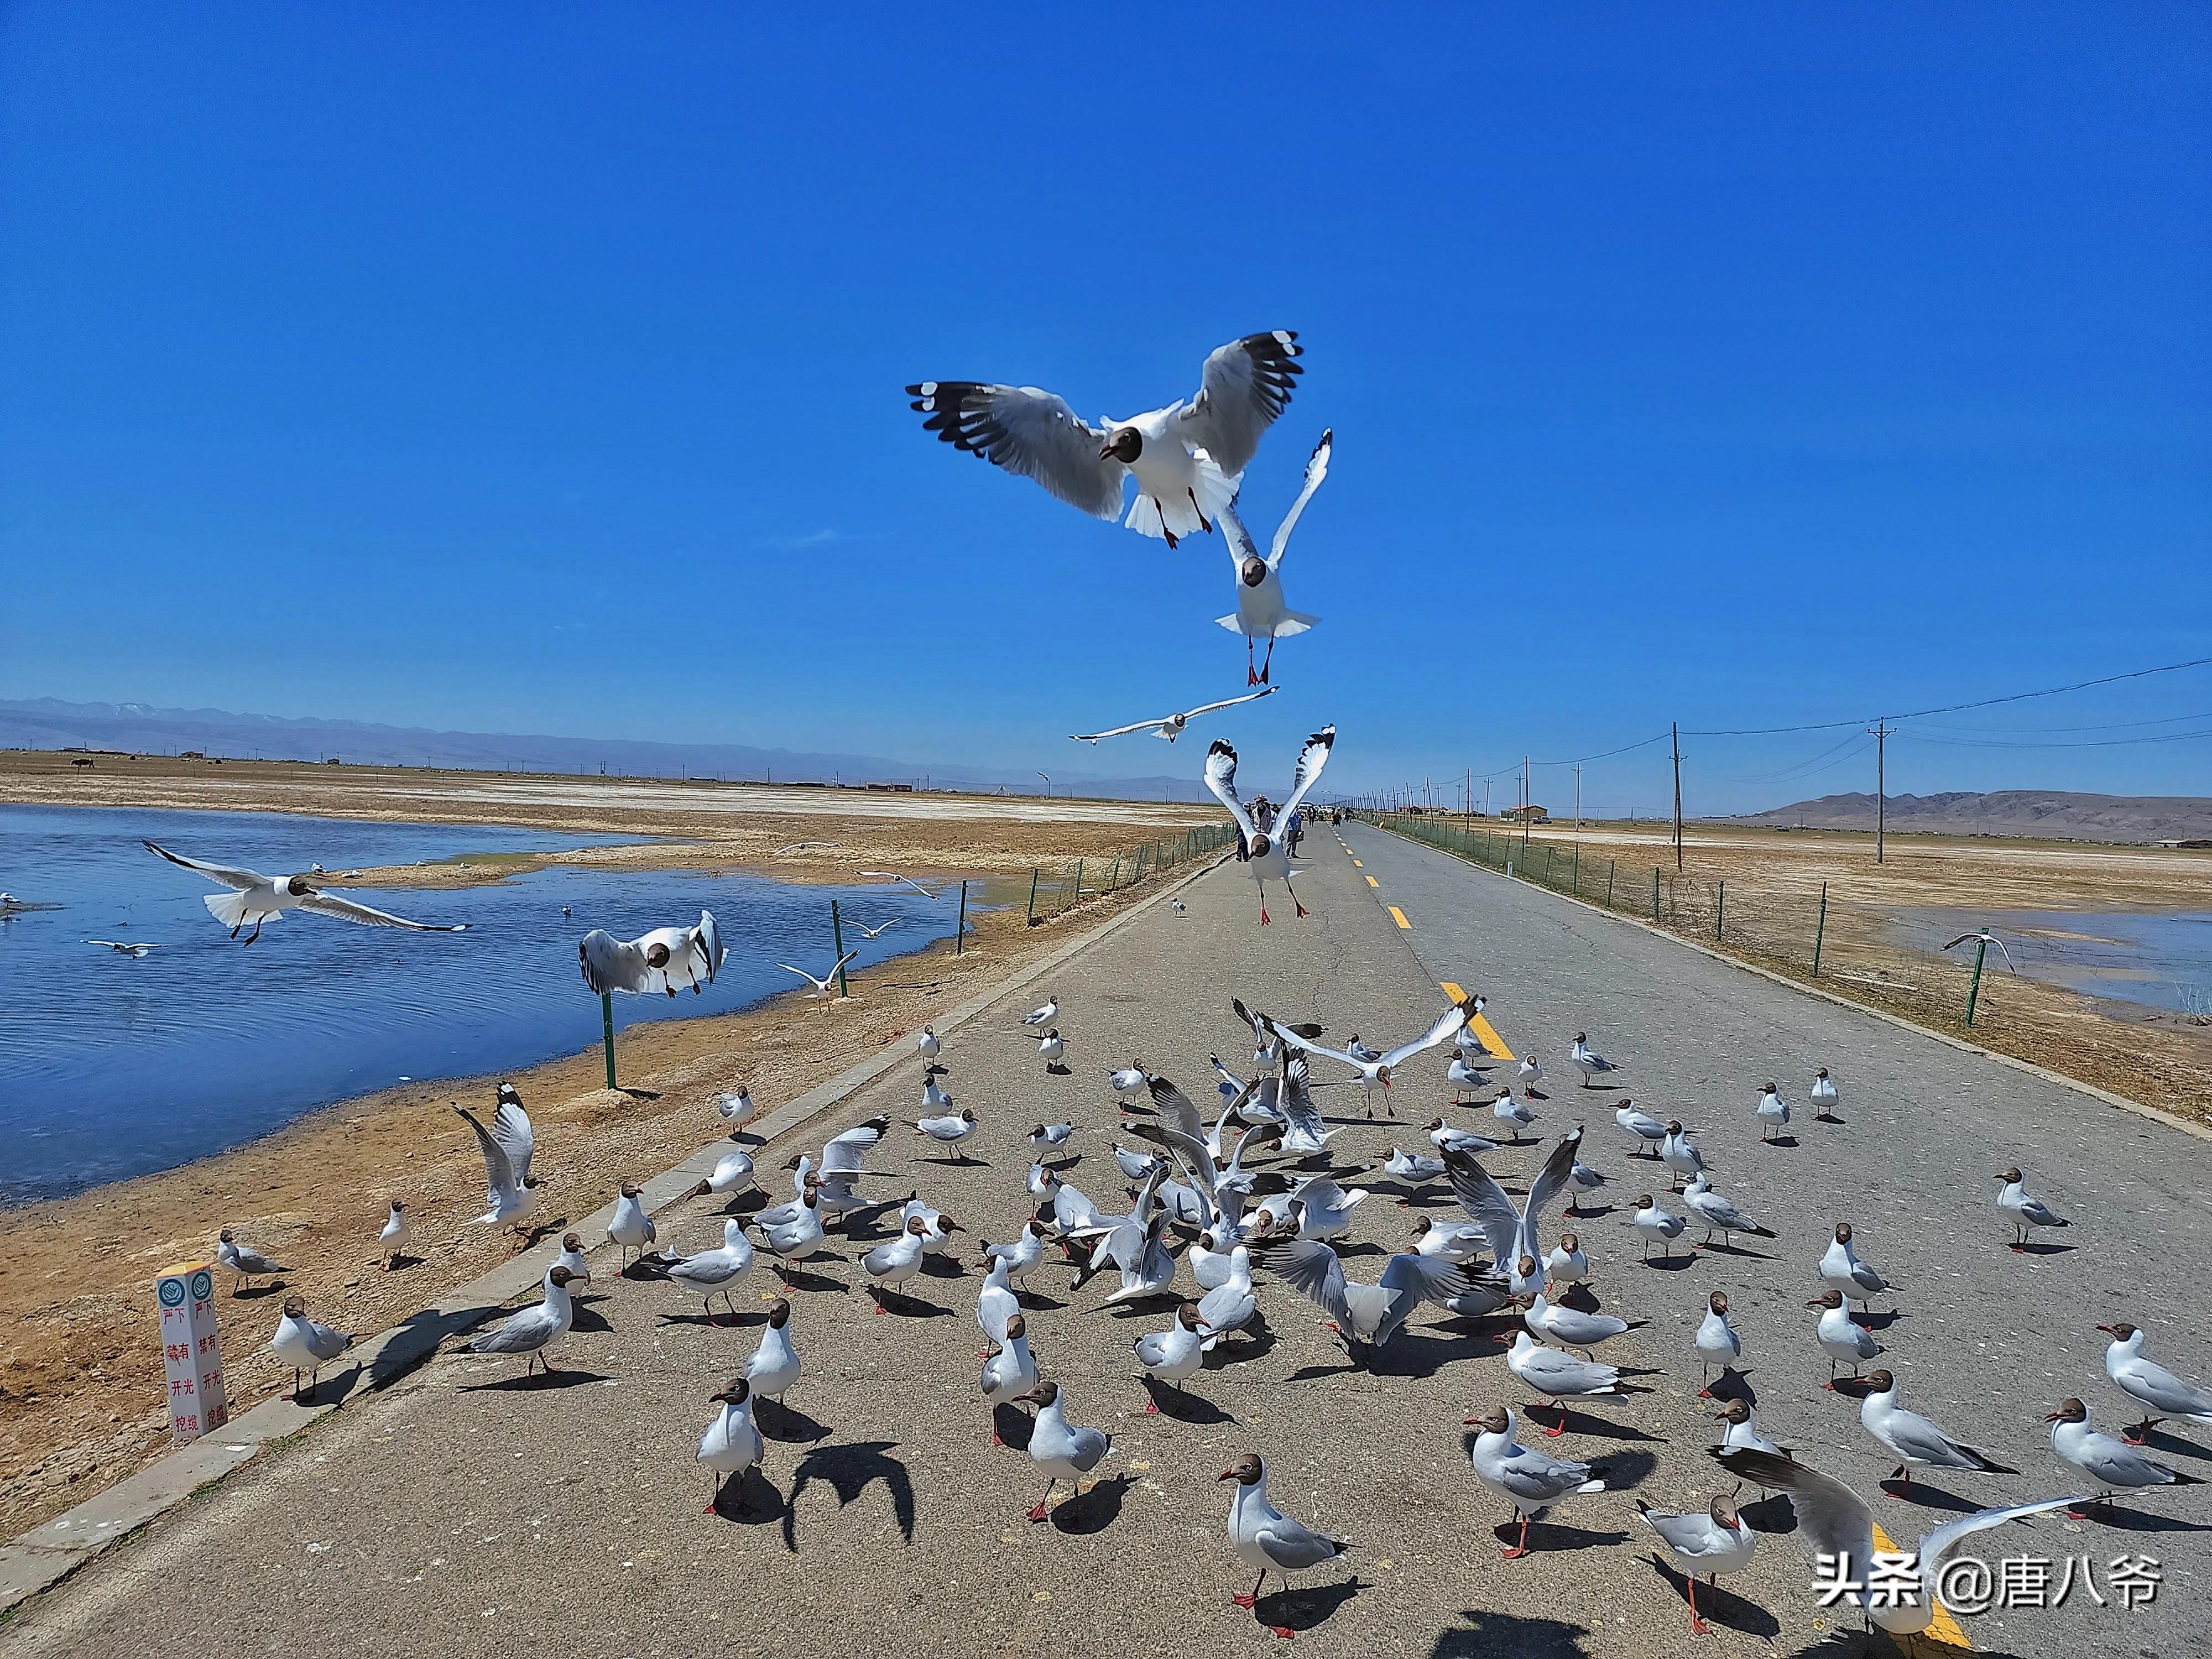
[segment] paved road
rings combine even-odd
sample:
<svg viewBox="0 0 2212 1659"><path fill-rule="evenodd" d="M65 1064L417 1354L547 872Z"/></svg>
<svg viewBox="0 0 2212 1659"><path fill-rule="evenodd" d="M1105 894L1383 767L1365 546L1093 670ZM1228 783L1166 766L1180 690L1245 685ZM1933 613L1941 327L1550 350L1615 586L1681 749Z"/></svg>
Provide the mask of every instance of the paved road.
<svg viewBox="0 0 2212 1659"><path fill-rule="evenodd" d="M876 1318L845 1260L806 1273L793 1325L808 1371L780 1419L752 1513L708 1517L693 1449L713 1392L757 1334L707 1326L672 1287L602 1277L591 1321L562 1347L558 1386L516 1386L510 1367L452 1356L335 1414L26 1608L0 1635L8 1652L671 1655L895 1650L909 1654L1224 1653L1274 1643L1227 1598L1248 1585L1225 1543L1219 1470L1248 1448L1268 1456L1279 1503L1357 1540L1356 1574L1330 1570L1260 1607L1322 1654L1747 1654L1801 1650L1822 1637L1794 1540L1765 1550L1708 1638L1692 1640L1677 1587L1653 1566L1632 1504L1695 1505L1714 1489L1686 1333L1708 1287L1735 1291L1770 1427L1842 1474L1872 1482L1848 1403L1819 1393L1803 1308L1812 1252L1844 1188L1873 1257L1916 1289L1891 1340L1923 1406L1985 1437L2026 1474L1948 1485L1979 1502L2058 1489L2033 1419L2058 1393L2081 1392L2112 1420L2087 1327L2123 1311L2152 1328L2169 1358L2212 1374L2198 1320L2208 1240L2201 1198L2210 1147L1788 992L1376 831L1351 830L1364 866L1320 830L1301 890L1315 916L1257 930L1250 884L1233 865L1195 885L1185 915L1160 906L1069 964L1056 983L1074 1076L1048 1079L1006 1008L947 1042L955 1097L981 1114L981 1166L945 1167L896 1139L876 1161L887 1194L919 1185L977 1235L1004 1237L1025 1212L1026 1128L1041 1119L1079 1123L1077 1183L1105 1201L1120 1188L1107 1149L1117 1116L1102 1070L1137 1054L1202 1095L1206 1051L1243 1058L1228 994L1383 1041L1419 1030L1441 1006L1440 980L1486 990L1505 1040L1557 1057L1579 1023L1629 1060L1632 1090L1703 1122L1723 1183L1784 1235L1760 1255L1705 1254L1677 1273L1642 1269L1618 1212L1585 1224L1608 1306L1652 1323L1625 1341L1650 1393L1578 1415L1561 1448L1602 1461L1616 1489L1559 1510L1527 1560L1502 1562L1490 1529L1500 1517L1465 1466L1461 1419L1522 1394L1503 1370L1499 1322L1421 1317L1372 1375L1350 1372L1308 1304L1272 1288L1267 1334L1203 1376L1182 1415L1146 1416L1127 1344L1166 1314L1099 1310L1103 1282L1070 1298L1064 1271L1041 1274L1033 1344L1081 1420L1115 1432L1109 1479L1042 1526L1021 1519L1042 1485L1018 1449L996 1448L977 1395L974 1277L933 1279L903 1312ZM2021 1547L2162 1554L2169 1585L2154 1609L1978 1620L1976 1645L2023 1652L2182 1651L2204 1548L2194 1534L2056 1528L2017 1535ZM2015 1157L2079 1219L2071 1254L2021 1259L2000 1249L1985 1175ZM1747 1082L1824 1062L1845 1081L1844 1128L1801 1125L1798 1147L1758 1150ZM1402 1132L1360 1120L1352 1091L1331 1089L1341 1166L1377 1159ZM1367 1274L1412 1224L1386 1184L1357 1212ZM823 1127L915 1109L918 1066L866 1090ZM1415 1122L1445 1109L1441 1060L1401 1086L1399 1110ZM702 1206L664 1217L663 1236L692 1248L719 1231ZM1640 1191L1638 1170L1603 1143L1613 1197ZM1905 1142L1894 1165L1850 1170L1889 1131ZM2146 1507L2197 1524L2206 1507L2185 1492ZM1598 1102L1555 1088L1550 1128ZM1887 1502L1906 1533L1937 1514ZM2109 1170L2093 1181L2068 1168L2094 1152Z"/></svg>

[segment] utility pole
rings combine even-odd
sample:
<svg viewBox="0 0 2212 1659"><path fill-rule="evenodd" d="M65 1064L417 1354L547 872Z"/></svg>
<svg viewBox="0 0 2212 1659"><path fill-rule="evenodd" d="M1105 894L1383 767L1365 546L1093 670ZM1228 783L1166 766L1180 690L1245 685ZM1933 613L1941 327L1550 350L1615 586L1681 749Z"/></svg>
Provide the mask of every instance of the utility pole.
<svg viewBox="0 0 2212 1659"><path fill-rule="evenodd" d="M1673 752L1674 780L1674 837L1679 872L1683 867L1681 794L1680 773L1680 757L1679 744L1679 722L1671 722L1670 726Z"/></svg>
<svg viewBox="0 0 2212 1659"><path fill-rule="evenodd" d="M1525 755L1522 773L1522 816L1524 849L1529 838L1529 820L1532 816L1528 769L1529 766L1528 758Z"/></svg>
<svg viewBox="0 0 2212 1659"><path fill-rule="evenodd" d="M1877 738L1877 865L1884 863L1886 818L1886 790L1885 762L1886 737L1893 733L1896 728L1887 726L1885 720L1878 719L1876 726L1869 732Z"/></svg>
<svg viewBox="0 0 2212 1659"><path fill-rule="evenodd" d="M1574 768L1576 777L1575 827L1577 836L1581 826L1581 805L1583 763L1578 762Z"/></svg>

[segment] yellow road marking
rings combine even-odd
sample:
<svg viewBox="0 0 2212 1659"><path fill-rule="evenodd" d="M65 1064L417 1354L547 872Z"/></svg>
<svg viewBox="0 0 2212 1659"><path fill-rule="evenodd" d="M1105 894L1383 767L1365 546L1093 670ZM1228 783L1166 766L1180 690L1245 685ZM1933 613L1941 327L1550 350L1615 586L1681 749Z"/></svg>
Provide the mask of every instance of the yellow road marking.
<svg viewBox="0 0 2212 1659"><path fill-rule="evenodd" d="M1364 867L1362 861L1354 856L1353 861L1356 867Z"/></svg>
<svg viewBox="0 0 2212 1659"><path fill-rule="evenodd" d="M1930 1596L1932 1620L1924 1633L1931 1639L1960 1650L1972 1651L1972 1644L1963 1628L1953 1614L1933 1597L1933 1584L1923 1585L1923 1593ZM1877 1551L1894 1553L1897 1547L1877 1523L1872 1526L1872 1542Z"/></svg>
<svg viewBox="0 0 2212 1659"><path fill-rule="evenodd" d="M1486 1049L1501 1059L1510 1060L1516 1058L1483 1015L1478 1013L1470 1015L1468 1024L1482 1040ZM1456 981L1440 981L1443 989L1455 1003L1466 1001L1468 994Z"/></svg>
<svg viewBox="0 0 2212 1659"><path fill-rule="evenodd" d="M1403 929L1410 929L1411 925L1401 909L1395 905L1388 907L1397 926Z"/></svg>
<svg viewBox="0 0 2212 1659"><path fill-rule="evenodd" d="M1379 888L1379 883L1370 874L1364 878L1370 888Z"/></svg>

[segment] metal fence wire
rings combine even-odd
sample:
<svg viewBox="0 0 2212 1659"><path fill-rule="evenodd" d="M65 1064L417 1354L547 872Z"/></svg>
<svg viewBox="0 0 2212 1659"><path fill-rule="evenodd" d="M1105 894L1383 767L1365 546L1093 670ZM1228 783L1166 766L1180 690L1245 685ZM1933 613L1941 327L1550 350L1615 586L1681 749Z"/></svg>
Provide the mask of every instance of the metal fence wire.
<svg viewBox="0 0 2212 1659"><path fill-rule="evenodd" d="M1079 903L1134 884L1233 844L1237 832L1232 823L1200 825L1179 835L1146 842L1128 851L1105 857L1081 857L1050 870L1042 866L1033 867L1025 924L1040 925Z"/></svg>

